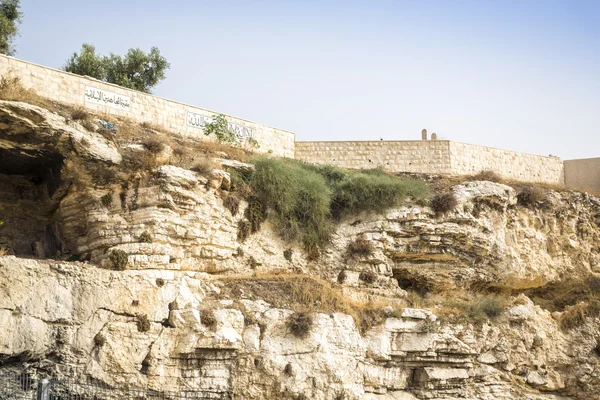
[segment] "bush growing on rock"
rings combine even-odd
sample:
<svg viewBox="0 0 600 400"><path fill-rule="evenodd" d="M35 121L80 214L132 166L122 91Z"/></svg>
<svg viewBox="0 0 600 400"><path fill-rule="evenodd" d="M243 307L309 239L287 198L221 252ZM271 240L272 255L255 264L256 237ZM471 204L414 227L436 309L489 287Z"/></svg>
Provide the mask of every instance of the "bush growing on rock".
<svg viewBox="0 0 600 400"><path fill-rule="evenodd" d="M151 234L147 231L145 231L140 235L139 240L139 242L144 243L151 243L153 242Z"/></svg>
<svg viewBox="0 0 600 400"><path fill-rule="evenodd" d="M117 250L112 250L109 257L113 271L114 270L122 271L126 269L128 262L128 254L122 250L116 249Z"/></svg>
<svg viewBox="0 0 600 400"><path fill-rule="evenodd" d="M471 177L471 180L478 181L486 181L498 183L502 183L503 179L502 178L499 174L494 171L489 170L485 170L476 174Z"/></svg>
<svg viewBox="0 0 600 400"><path fill-rule="evenodd" d="M488 318L493 320L501 315L505 307L505 299L497 295L490 294L483 296L477 296L468 300L455 299L447 300L444 305L462 312L463 316L472 322L480 324L484 323Z"/></svg>
<svg viewBox="0 0 600 400"><path fill-rule="evenodd" d="M99 347L103 346L106 342L106 340L105 336L101 333L97 333L94 337L94 345L98 347Z"/></svg>
<svg viewBox="0 0 600 400"><path fill-rule="evenodd" d="M436 194L431 200L430 206L433 211L437 214L445 213L451 211L456 207L457 203L456 198L453 193L446 193L442 194Z"/></svg>
<svg viewBox="0 0 600 400"><path fill-rule="evenodd" d="M547 192L543 188L536 186L531 185L522 188L517 195L517 200L520 205L527 207L533 207L542 202L546 200L547 196Z"/></svg>
<svg viewBox="0 0 600 400"><path fill-rule="evenodd" d="M349 244L347 250L348 254L354 256L368 256L372 255L374 251L374 247L372 243L367 240L363 238L358 238Z"/></svg>
<svg viewBox="0 0 600 400"><path fill-rule="evenodd" d="M284 258L289 262L292 262L293 252L293 250L289 248L287 249L285 249L283 253Z"/></svg>
<svg viewBox="0 0 600 400"><path fill-rule="evenodd" d="M298 312L291 315L288 319L287 324L290 331L293 335L299 338L305 338L308 334L312 326L313 322L312 317L310 314L303 312Z"/></svg>
<svg viewBox="0 0 600 400"><path fill-rule="evenodd" d="M323 247L329 240L334 228L334 222L347 215L363 211L381 211L398 204L407 197L424 198L428 193L428 188L424 182L399 178L387 175L381 171L371 171L351 172L336 167L305 164L294 160L286 160L258 157L253 159L256 171L247 179L252 193L247 211L247 218L252 222L252 232L256 231L266 216L266 208L273 210L277 229L285 240L299 240L309 253L318 254L318 249Z"/></svg>
<svg viewBox="0 0 600 400"><path fill-rule="evenodd" d="M151 326L150 320L148 319L147 315L143 314L144 315L138 315L137 320L137 328L139 332L147 332L150 330Z"/></svg>
<svg viewBox="0 0 600 400"><path fill-rule="evenodd" d="M205 309L200 311L200 319L202 324L210 328L215 326L216 324L216 320L214 316L214 314L212 310Z"/></svg>
<svg viewBox="0 0 600 400"><path fill-rule="evenodd" d="M371 271L362 271L359 275L359 279L364 282L370 284L376 282L377 278L377 274Z"/></svg>
<svg viewBox="0 0 600 400"><path fill-rule="evenodd" d="M229 210L232 215L233 216L234 216L238 213L239 209L240 202L239 198L234 195L229 195L224 199L223 204L225 208Z"/></svg>
<svg viewBox="0 0 600 400"><path fill-rule="evenodd" d="M100 198L103 205L107 207L109 207L112 203L113 199L111 194L105 194Z"/></svg>

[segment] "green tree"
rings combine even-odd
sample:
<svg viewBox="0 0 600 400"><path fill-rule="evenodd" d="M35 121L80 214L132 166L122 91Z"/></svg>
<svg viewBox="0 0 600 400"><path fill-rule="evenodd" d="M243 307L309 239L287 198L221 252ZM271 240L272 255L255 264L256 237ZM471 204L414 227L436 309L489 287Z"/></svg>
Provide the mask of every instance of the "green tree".
<svg viewBox="0 0 600 400"><path fill-rule="evenodd" d="M105 80L106 74L103 58L95 53L95 46L85 43L84 42L79 55L76 51L67 61L64 70L75 74L89 76L101 80Z"/></svg>
<svg viewBox="0 0 600 400"><path fill-rule="evenodd" d="M20 4L20 0L0 0L0 54L13 55L16 53L12 43L18 32L18 25L21 21L22 13L19 12Z"/></svg>
<svg viewBox="0 0 600 400"><path fill-rule="evenodd" d="M165 71L171 66L156 47L152 47L150 52L146 53L138 48L128 50L127 54L123 57L112 53L108 56L100 56L96 54L94 45L83 44L80 54L74 53L67 61L63 70L81 75L87 75L103 81L145 92L150 93L152 88L165 78Z"/></svg>

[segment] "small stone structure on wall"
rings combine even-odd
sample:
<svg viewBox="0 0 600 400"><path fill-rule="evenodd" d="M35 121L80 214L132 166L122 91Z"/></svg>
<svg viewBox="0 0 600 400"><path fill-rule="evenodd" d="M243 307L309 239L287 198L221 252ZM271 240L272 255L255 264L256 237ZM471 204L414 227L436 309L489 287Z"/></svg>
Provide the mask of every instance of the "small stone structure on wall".
<svg viewBox="0 0 600 400"><path fill-rule="evenodd" d="M85 107L97 111L129 118L138 122L148 122L179 134L205 140L210 140L204 135L202 127L218 113L208 110L114 85L91 78L77 75L38 65L11 57L0 55L0 75L19 78L21 84L25 87L31 89L41 96L69 105ZM260 145L256 151L288 157L294 157L294 133L231 116L226 116L230 128L238 137L241 143L248 143L251 138Z"/></svg>

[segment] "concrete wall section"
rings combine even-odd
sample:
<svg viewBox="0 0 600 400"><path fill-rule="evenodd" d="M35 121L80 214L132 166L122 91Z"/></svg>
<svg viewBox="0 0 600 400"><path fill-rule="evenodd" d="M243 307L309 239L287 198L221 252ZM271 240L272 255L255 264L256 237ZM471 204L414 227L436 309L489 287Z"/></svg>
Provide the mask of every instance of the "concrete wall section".
<svg viewBox="0 0 600 400"><path fill-rule="evenodd" d="M450 173L451 162L449 152L449 141L360 141L348 142L333 141L329 142L295 142L295 158L306 162L336 165L341 167L357 169L369 169L379 167L392 171L400 171L420 173Z"/></svg>
<svg viewBox="0 0 600 400"><path fill-rule="evenodd" d="M208 138L203 134L202 125L217 113L208 110L109 84L87 77L83 77L9 57L0 55L0 75L20 78L22 85L33 90L41 96L69 105L85 107L97 111L129 118L138 122L149 122L174 132L204 140ZM271 152L276 155L294 157L294 147L295 135L291 132L271 127L231 116L227 116L230 127L238 136L244 145L249 146L249 138L255 139L259 145L258 152Z"/></svg>
<svg viewBox="0 0 600 400"><path fill-rule="evenodd" d="M565 174L565 183L568 189L572 189L586 191L600 191L600 158L590 158L586 159L564 160Z"/></svg>
<svg viewBox="0 0 600 400"><path fill-rule="evenodd" d="M561 184L565 182L563 161L559 157L549 156L543 156L494 148L490 147L456 142L449 143L452 174L460 175L470 175L486 170L491 170L506 178L527 182L540 182L556 184Z"/></svg>

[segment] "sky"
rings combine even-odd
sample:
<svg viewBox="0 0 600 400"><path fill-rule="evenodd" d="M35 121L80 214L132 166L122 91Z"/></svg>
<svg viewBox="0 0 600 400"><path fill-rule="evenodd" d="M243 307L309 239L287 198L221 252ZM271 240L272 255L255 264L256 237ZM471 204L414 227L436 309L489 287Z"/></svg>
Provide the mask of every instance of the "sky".
<svg viewBox="0 0 600 400"><path fill-rule="evenodd" d="M106 0L99 2L80 0L21 0L24 16L16 42L17 58L60 69L68 57L84 43L94 44L100 54L123 53L136 46L146 51L156 45L171 64L165 80L152 91L156 95L295 132L297 140L418 140L422 129L437 133L439 138L545 155L553 154L565 159L600 157L600 1L554 0L402 1L327 1L278 1Z"/></svg>

